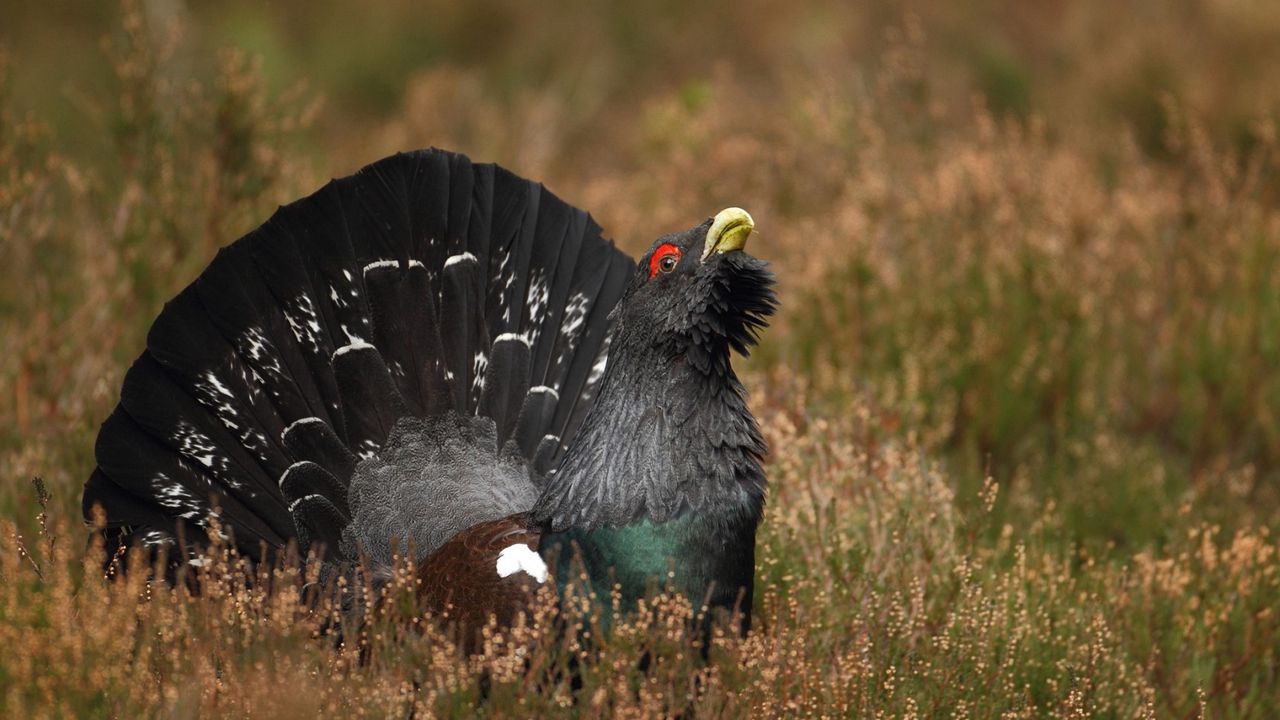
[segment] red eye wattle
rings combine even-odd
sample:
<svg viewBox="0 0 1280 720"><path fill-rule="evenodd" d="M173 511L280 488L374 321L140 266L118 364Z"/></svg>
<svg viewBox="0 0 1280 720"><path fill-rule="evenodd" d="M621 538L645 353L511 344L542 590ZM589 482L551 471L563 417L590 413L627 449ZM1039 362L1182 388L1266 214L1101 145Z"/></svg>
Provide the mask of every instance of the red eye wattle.
<svg viewBox="0 0 1280 720"><path fill-rule="evenodd" d="M650 279L654 278L659 272L668 273L674 270L682 255L682 252L680 248L670 243L667 243L662 245L654 251L649 263L650 275Z"/></svg>

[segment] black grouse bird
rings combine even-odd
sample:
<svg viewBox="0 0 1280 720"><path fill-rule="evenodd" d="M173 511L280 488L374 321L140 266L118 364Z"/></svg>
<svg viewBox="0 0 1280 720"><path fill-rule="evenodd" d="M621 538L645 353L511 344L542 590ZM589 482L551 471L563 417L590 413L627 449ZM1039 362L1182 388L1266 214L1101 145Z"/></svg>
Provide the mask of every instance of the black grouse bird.
<svg viewBox="0 0 1280 720"><path fill-rule="evenodd" d="M637 264L603 238L594 220L535 183L457 154L431 150L391 156L278 211L264 225L221 251L202 274L165 306L149 332L146 349L125 376L120 403L101 428L96 445L97 466L82 495L86 519L103 509L109 547L168 547L172 563L195 563L210 520L248 557L274 554L294 541L335 561L363 558L375 574L389 570L396 549L415 549L425 599L468 623L512 620L532 586L547 580L547 556L565 566L575 556L604 593L617 581L630 604L673 568L675 586L696 601L750 613L756 533L765 493L764 444L730 363L731 350L746 354L776 303L766 265L741 251L754 226L747 212L732 207L686 232L660 237Z"/></svg>

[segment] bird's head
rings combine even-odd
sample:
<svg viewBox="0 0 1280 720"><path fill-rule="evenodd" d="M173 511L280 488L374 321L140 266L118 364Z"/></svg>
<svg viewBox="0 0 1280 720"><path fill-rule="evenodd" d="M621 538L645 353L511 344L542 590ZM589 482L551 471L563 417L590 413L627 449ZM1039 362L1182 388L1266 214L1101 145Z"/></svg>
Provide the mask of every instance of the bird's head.
<svg viewBox="0 0 1280 720"><path fill-rule="evenodd" d="M612 337L598 395L558 467L545 486L532 515L553 529L620 527L641 519L661 523L689 514L729 518L754 532L764 494L765 480L760 462L766 446L746 403L745 391L729 365L732 350L746 354L777 305L772 276L764 262L742 251L755 226L747 211L731 207L689 230L660 237L638 263L632 281L614 309Z"/></svg>
<svg viewBox="0 0 1280 720"><path fill-rule="evenodd" d="M743 251L755 223L746 211L736 207L726 209L689 230L660 237L640 259L632 282L616 309L614 352L627 348L643 353L657 350L669 358L686 360L689 365L706 374L727 374L730 349L746 355L778 303L772 288L774 280L765 263Z"/></svg>

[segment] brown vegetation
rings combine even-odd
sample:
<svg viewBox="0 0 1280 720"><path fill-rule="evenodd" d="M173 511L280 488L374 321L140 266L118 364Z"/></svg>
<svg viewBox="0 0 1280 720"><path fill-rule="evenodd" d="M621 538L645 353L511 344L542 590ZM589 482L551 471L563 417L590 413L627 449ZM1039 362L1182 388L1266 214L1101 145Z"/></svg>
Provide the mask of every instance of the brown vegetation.
<svg viewBox="0 0 1280 720"><path fill-rule="evenodd" d="M755 2L704 6L655 0L618 7L389 3L358 17L335 2L205 7L158 3L89 10L56 28L37 6L19 3L0 47L0 606L0 713L7 717L172 715L305 716L471 715L485 684L484 715L664 716L695 707L699 717L1272 717L1280 696L1280 574L1275 536L1280 496L1280 217L1276 125L1280 112L1280 11L1263 2L936 3L905 14L895 2L802 6ZM745 370L769 444L772 492L760 543L756 629L745 640L719 633L705 667L681 630L697 609L671 596L589 644L551 642L549 617L492 638L482 655L463 658L437 623L414 612L406 585L335 642L336 608L299 604L297 570L273 568L275 593L245 583L237 558L214 554L202 597L141 581L105 582L78 518L79 486L92 467L92 441L160 303L191 280L217 248L263 220L272 208L387 152L430 144L462 151L538 179L595 215L629 251L730 204L749 208L760 226L753 250L776 264L784 311ZM567 619L591 628L596 609L570 604ZM75 58L73 90L57 84L68 52ZM574 699L566 677L571 657L585 686ZM647 675L634 670L644 648L656 658Z"/></svg>

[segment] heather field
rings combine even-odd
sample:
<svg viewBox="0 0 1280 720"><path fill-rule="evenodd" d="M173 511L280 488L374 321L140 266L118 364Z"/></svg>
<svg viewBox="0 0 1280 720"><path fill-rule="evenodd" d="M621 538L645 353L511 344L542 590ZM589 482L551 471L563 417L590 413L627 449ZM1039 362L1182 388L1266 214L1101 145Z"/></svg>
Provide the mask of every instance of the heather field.
<svg viewBox="0 0 1280 720"><path fill-rule="evenodd" d="M1280 3L1255 0L783 3L745 2L388 2L362 8L335 0L251 2L5 0L0 22L0 717L530 717L1275 718L1280 711ZM404 581L391 584L358 627L330 604L301 605L297 568L258 568L275 581L247 584L237 557L216 555L200 597L145 581L143 569L108 583L79 512L80 486L93 468L93 440L156 313L216 252L287 202L390 152L434 145L505 165L591 212L628 252L734 204L751 210L758 227L749 249L774 264L784 306L755 356L739 364L769 444L770 497L757 551L756 628L745 638L718 632L705 665L680 629L698 610L679 597L653 597L653 609L583 644L556 641L551 618L490 636L483 655L463 657L433 619L415 611ZM590 630L600 614L586 600L541 611Z"/></svg>

